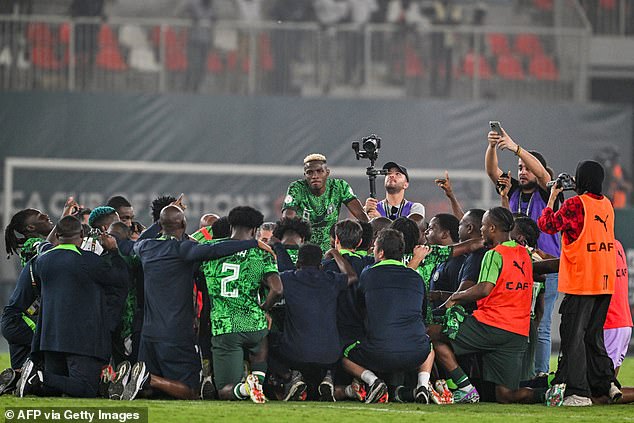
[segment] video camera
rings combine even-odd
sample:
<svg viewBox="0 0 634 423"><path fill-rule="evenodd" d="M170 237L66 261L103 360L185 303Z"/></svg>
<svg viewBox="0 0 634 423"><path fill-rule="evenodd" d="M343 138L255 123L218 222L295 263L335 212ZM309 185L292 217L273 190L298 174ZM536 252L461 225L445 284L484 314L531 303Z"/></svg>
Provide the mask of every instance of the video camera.
<svg viewBox="0 0 634 423"><path fill-rule="evenodd" d="M561 188L563 191L576 190L576 184L573 178L570 174L566 173L560 173L556 179L551 181L547 183L547 187L551 188L555 184L557 188Z"/></svg>
<svg viewBox="0 0 634 423"><path fill-rule="evenodd" d="M352 149L354 150L357 161L361 158L366 158L370 160L370 165L366 170L366 175L368 175L370 186L370 195L372 198L376 198L376 175L386 175L388 171L381 169L377 169L373 166L378 158L378 153L381 146L381 138L374 134L370 135L362 138L361 143L357 141L352 142Z"/></svg>

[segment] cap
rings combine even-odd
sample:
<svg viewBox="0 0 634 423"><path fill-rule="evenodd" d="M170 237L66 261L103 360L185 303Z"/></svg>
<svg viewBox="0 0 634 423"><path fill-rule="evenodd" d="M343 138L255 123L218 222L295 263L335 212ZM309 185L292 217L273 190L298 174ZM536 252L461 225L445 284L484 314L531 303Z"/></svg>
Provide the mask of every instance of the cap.
<svg viewBox="0 0 634 423"><path fill-rule="evenodd" d="M398 164L394 162L387 162L383 167L384 170L388 170L392 168L398 168L401 173L405 175L407 181L409 182L409 178L407 170L405 167Z"/></svg>

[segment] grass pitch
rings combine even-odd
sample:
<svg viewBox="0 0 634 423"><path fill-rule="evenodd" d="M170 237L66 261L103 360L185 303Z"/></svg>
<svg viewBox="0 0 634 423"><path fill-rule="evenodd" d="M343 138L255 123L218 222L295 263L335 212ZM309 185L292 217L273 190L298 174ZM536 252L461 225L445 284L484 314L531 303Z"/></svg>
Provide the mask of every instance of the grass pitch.
<svg viewBox="0 0 634 423"><path fill-rule="evenodd" d="M581 408L548 408L541 405L512 405L484 404L444 406L409 404L377 404L369 405L353 402L339 402L330 404L314 402L300 403L288 403L272 402L262 405L258 405L246 402L196 401L175 401L141 400L125 403L102 399L92 400L61 398L41 398L31 397L20 399L10 396L2 396L0 400L0 407L27 407L98 407L107 411L113 407L124 406L143 408L147 407L150 422L190 423L211 421L272 422L300 422L304 421L335 422L350 420L362 422L408 421L461 422L476 423L530 421L562 421L604 423L634 421L634 409L629 405L597 406ZM624 386L634 386L634 358L628 357L621 369L619 379ZM0 368L8 367L8 355L0 355Z"/></svg>

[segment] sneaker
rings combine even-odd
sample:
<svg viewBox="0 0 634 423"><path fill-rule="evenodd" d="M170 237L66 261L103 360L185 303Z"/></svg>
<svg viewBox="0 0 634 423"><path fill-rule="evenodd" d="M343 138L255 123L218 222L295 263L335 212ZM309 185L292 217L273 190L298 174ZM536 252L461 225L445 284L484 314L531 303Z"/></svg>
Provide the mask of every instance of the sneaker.
<svg viewBox="0 0 634 423"><path fill-rule="evenodd" d="M107 393L108 393L108 397L112 400L121 400L125 385L128 383L130 377L131 365L130 361L122 361L117 367L113 377L109 385Z"/></svg>
<svg viewBox="0 0 634 423"><path fill-rule="evenodd" d="M31 359L27 359L23 365L21 371L21 376L18 382L17 382L15 394L18 397L23 397L29 394L32 390L34 385L41 384L42 381L34 363Z"/></svg>
<svg viewBox="0 0 634 423"><path fill-rule="evenodd" d="M417 387L414 393L415 402L423 404L429 404L430 397L430 393L426 387L422 385L418 387Z"/></svg>
<svg viewBox="0 0 634 423"><path fill-rule="evenodd" d="M267 399L264 394L263 389L260 383L258 378L251 372L246 378L245 383L245 387L248 394L251 399L254 403L266 403Z"/></svg>
<svg viewBox="0 0 634 423"><path fill-rule="evenodd" d="M202 381L201 386L200 396L202 400L208 400L217 399L217 391L211 376L205 376Z"/></svg>
<svg viewBox="0 0 634 423"><path fill-rule="evenodd" d="M351 385L352 388L356 396L356 399L361 402L365 402L365 401L367 394L364 383L355 378L353 378Z"/></svg>
<svg viewBox="0 0 634 423"><path fill-rule="evenodd" d="M104 398L108 398L108 390L111 382L115 376L115 372L111 365L109 364L103 367L100 376L98 392L98 397Z"/></svg>
<svg viewBox="0 0 634 423"><path fill-rule="evenodd" d="M291 374L291 380L287 383L284 384L284 396L283 401L302 401L302 395L306 393L307 386L303 379L301 372L293 370Z"/></svg>
<svg viewBox="0 0 634 423"><path fill-rule="evenodd" d="M473 403L477 403L481 400L478 392L476 388L472 387L469 391L465 391L461 389L454 391L453 394L454 403L458 404Z"/></svg>
<svg viewBox="0 0 634 423"><path fill-rule="evenodd" d="M440 393L434 388L434 387L430 380L427 387L428 394L429 392L429 397L430 403L439 404L437 405L443 404L443 399Z"/></svg>
<svg viewBox="0 0 634 423"><path fill-rule="evenodd" d="M150 374L147 370L144 362L141 361L134 364L131 369L128 382L124 386L123 392L121 395L121 400L134 400L139 392L142 390L143 386L149 379Z"/></svg>
<svg viewBox="0 0 634 423"><path fill-rule="evenodd" d="M554 384L546 391L545 396L545 405L547 406L554 407L561 406L564 400L564 395L566 387L565 382L560 384Z"/></svg>
<svg viewBox="0 0 634 423"><path fill-rule="evenodd" d="M446 380L442 379L438 379L435 383L435 387L434 391L438 393L440 400L439 404L454 404L454 397L452 393L447 384Z"/></svg>
<svg viewBox="0 0 634 423"><path fill-rule="evenodd" d="M562 405L563 406L577 407L590 406L592 405L592 401L590 398L586 397L580 396L574 394L564 398Z"/></svg>
<svg viewBox="0 0 634 423"><path fill-rule="evenodd" d="M616 403L620 401L622 397L622 393L620 389L616 386L614 382L611 382L610 387L608 394L610 404L611 403ZM1 380L2 376L0 373L0 378Z"/></svg>
<svg viewBox="0 0 634 423"><path fill-rule="evenodd" d="M334 395L334 385L332 375L328 371L326 375L318 387L319 401L326 402L336 402Z"/></svg>
<svg viewBox="0 0 634 423"><path fill-rule="evenodd" d="M17 372L11 368L7 368L0 373L0 396L12 390L16 387L18 380Z"/></svg>
<svg viewBox="0 0 634 423"><path fill-rule="evenodd" d="M376 403L383 399L383 397L386 397L384 402L387 402L387 385L382 380L377 378L374 383L370 386L365 399L365 403Z"/></svg>

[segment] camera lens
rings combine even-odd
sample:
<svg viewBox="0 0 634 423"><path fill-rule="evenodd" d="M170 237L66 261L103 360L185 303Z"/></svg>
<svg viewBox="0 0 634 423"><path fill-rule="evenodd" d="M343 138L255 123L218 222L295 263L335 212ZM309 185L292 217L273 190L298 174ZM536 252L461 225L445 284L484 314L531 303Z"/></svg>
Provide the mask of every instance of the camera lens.
<svg viewBox="0 0 634 423"><path fill-rule="evenodd" d="M370 153L374 152L377 148L377 143L376 139L372 138L370 138L363 141L363 146L364 150Z"/></svg>

